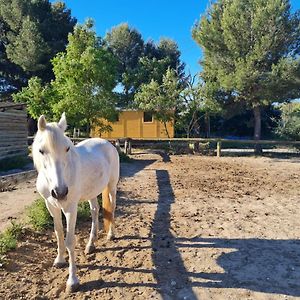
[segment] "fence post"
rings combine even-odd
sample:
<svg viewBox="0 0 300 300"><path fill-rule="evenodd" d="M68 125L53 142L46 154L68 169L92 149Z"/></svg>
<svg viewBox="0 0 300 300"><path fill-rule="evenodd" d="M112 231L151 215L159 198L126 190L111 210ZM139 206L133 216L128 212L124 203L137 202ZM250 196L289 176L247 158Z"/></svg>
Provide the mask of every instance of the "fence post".
<svg viewBox="0 0 300 300"><path fill-rule="evenodd" d="M115 143L116 148L119 153L121 152L120 142L118 138Z"/></svg>
<svg viewBox="0 0 300 300"><path fill-rule="evenodd" d="M131 156L132 152L132 141L130 138L128 141L128 154L130 154Z"/></svg>
<svg viewBox="0 0 300 300"><path fill-rule="evenodd" d="M218 141L217 144L217 157L221 157L221 141Z"/></svg>
<svg viewBox="0 0 300 300"><path fill-rule="evenodd" d="M128 153L128 139L126 139L124 145L124 151L127 156Z"/></svg>

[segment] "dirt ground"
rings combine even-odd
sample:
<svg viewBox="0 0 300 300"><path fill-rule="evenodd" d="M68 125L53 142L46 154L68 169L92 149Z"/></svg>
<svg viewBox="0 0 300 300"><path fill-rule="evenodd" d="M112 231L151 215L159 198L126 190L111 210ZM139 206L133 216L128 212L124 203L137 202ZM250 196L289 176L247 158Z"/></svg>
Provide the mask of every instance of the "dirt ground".
<svg viewBox="0 0 300 300"><path fill-rule="evenodd" d="M55 269L52 264L56 254L56 242L52 231L45 234L29 232L20 242L17 250L9 254L11 261L7 268L0 271L0 299L165 299L300 299L300 222L299 159L242 158L224 157L220 158L199 156L169 156L141 153L134 156L135 162L122 164L122 177L119 188L116 224L117 238L113 241L108 242L102 237L98 240L96 253L87 256L83 254L88 235L90 223L77 224L77 253L78 275L81 282L80 291L68 296L64 292L68 269Z"/></svg>

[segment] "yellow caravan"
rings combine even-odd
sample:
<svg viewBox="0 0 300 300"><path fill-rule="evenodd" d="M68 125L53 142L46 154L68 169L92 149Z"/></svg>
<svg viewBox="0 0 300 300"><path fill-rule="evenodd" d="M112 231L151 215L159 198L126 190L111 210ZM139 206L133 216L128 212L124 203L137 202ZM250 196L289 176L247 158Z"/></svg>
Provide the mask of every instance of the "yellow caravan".
<svg viewBox="0 0 300 300"><path fill-rule="evenodd" d="M111 122L106 121L106 124L111 126L112 131L100 133L98 128L96 126L92 131L92 136L95 137L100 136L107 139L114 138L150 138L154 139L159 138L167 138L168 136L163 123L154 119L152 113L138 110L124 110L119 112L117 121ZM170 138L174 138L174 127L173 122L167 122L167 128Z"/></svg>

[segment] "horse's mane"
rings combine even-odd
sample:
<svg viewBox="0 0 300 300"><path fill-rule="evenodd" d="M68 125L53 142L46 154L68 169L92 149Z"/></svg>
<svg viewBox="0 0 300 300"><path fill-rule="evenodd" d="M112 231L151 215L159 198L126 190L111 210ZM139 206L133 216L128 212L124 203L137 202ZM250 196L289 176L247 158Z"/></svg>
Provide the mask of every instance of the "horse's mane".
<svg viewBox="0 0 300 300"><path fill-rule="evenodd" d="M69 138L65 136L61 129L59 128L58 124L53 122L54 123L47 123L45 130L41 131L38 131L34 139L32 146L32 152L34 164L37 170L39 171L41 167L41 164L39 152L41 146L41 142L43 142L43 147L49 151L51 151L51 150L55 151L56 145L58 145L62 144L66 145L66 144L72 148L73 148L73 144Z"/></svg>

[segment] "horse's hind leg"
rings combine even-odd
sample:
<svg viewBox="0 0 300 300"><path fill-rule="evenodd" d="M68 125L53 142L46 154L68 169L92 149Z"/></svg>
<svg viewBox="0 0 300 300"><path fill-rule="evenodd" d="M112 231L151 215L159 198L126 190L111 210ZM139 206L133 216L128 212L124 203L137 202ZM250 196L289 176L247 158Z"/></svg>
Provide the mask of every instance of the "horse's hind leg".
<svg viewBox="0 0 300 300"><path fill-rule="evenodd" d="M99 206L97 198L93 198L95 199L89 200L89 201L92 218L92 223L90 235L89 240L86 246L85 251L86 254L92 253L95 249L94 243L97 238L97 236L99 228Z"/></svg>
<svg viewBox="0 0 300 300"><path fill-rule="evenodd" d="M114 220L114 216L116 205L116 186L109 185L103 192L102 195L103 216L104 218L104 228L107 234L107 239L110 240L110 239L114 238L115 232Z"/></svg>

